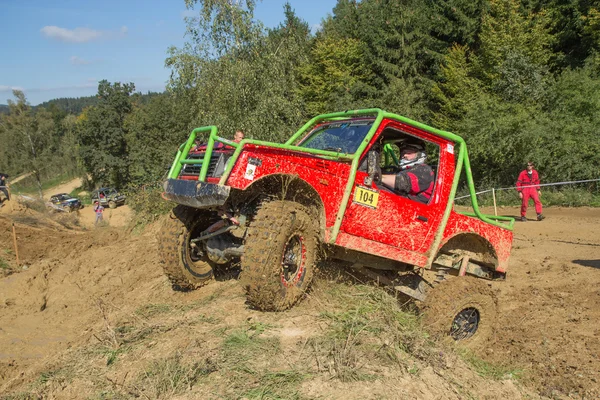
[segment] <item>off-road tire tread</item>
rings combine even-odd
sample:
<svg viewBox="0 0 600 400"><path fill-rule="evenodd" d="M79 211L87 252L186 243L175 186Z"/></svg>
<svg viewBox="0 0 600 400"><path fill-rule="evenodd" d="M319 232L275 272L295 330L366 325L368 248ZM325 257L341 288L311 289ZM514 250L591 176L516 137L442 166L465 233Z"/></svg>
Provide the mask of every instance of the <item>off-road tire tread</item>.
<svg viewBox="0 0 600 400"><path fill-rule="evenodd" d="M296 202L276 200L261 204L252 223L249 227L244 254L241 259L241 281L247 295L247 301L252 307L264 311L282 311L291 307L301 299L310 286L315 271L319 250L319 237L316 217L304 206ZM283 289L280 282L280 268L283 249L290 236L298 232L302 233L306 249L305 275L301 286Z"/></svg>
<svg viewBox="0 0 600 400"><path fill-rule="evenodd" d="M212 274L205 279L198 282L191 282L185 274L181 265L181 253L180 248L183 238L187 233L188 228L199 215L198 210L178 204L170 213L166 219L158 236L158 246L163 270L175 290L187 291L196 289L203 286L213 278Z"/></svg>
<svg viewBox="0 0 600 400"><path fill-rule="evenodd" d="M472 350L481 350L489 346L495 332L497 312L497 298L487 281L480 278L464 276L466 277L452 277L441 282L429 292L422 308L423 316L423 326L432 336L440 338L449 338L448 334L454 317L458 311L470 307L476 307L480 313L480 324L477 331L472 337L455 342L458 346Z"/></svg>

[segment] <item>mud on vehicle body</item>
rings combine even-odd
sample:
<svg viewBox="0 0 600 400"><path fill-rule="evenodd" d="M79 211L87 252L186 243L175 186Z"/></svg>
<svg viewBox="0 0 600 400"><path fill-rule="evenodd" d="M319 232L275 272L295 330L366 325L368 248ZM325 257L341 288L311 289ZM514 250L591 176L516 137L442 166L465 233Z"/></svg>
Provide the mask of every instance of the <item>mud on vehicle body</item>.
<svg viewBox="0 0 600 400"><path fill-rule="evenodd" d="M179 204L173 211L160 239L164 268L175 288L190 289L200 286L212 278L215 269L238 264L249 304L261 310L285 310L300 300L309 287L320 257L338 260L349 267L423 303L430 330L474 343L492 328L496 304L487 283L504 279L511 249L513 219L482 214L478 208L465 141L458 136L379 109L369 109L320 115L308 122L284 144L245 139L238 144L219 137L215 126L197 128L180 148L164 185L164 197ZM385 186L378 178L382 172L394 173L399 170L399 147L404 141L418 139L426 144L435 176L433 193L427 204L412 200ZM454 210L453 202L462 171L471 194L473 214ZM197 150L191 150L198 134L209 133L208 143Z"/></svg>

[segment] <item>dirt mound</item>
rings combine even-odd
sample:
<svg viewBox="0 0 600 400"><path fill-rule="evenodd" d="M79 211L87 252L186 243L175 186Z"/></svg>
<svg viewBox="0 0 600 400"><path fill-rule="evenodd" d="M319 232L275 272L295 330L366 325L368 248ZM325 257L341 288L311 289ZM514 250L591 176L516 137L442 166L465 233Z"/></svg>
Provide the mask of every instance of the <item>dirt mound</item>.
<svg viewBox="0 0 600 400"><path fill-rule="evenodd" d="M0 216L0 256L12 265L16 265L16 254L14 246L13 228L16 235L17 245L21 266L26 268L34 263L55 255L63 255L66 250L81 249L81 243L75 232L66 227L70 224L66 221L62 224L53 219L41 217L39 213L30 210L23 212Z"/></svg>
<svg viewBox="0 0 600 400"><path fill-rule="evenodd" d="M389 295L373 287L341 283L329 278L318 278L310 295L291 310L280 313L265 313L248 309L242 288L236 280L218 280L195 292L173 292L159 265L155 235L160 224L134 236L123 228L69 229L55 221L24 214L0 216L0 247L10 248L13 221L29 268L0 279L0 392L14 396L69 399L88 398L365 398L511 399L549 397L598 398L600 373L598 320L600 316L600 241L596 234L600 210L549 210L545 221L517 224L515 245L507 281L495 284L500 310L494 346L479 353L460 356L419 333L417 317L397 311ZM511 208L503 213L516 214Z"/></svg>

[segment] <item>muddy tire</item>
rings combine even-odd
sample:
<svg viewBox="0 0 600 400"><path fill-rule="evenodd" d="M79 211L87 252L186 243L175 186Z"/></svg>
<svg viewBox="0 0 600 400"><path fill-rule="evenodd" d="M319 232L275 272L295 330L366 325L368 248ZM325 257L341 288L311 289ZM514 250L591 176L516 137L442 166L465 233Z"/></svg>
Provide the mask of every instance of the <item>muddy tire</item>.
<svg viewBox="0 0 600 400"><path fill-rule="evenodd" d="M497 300L487 281L471 277L454 277L440 284L428 293L423 309L423 324L426 330L435 337L453 340L458 346L474 350L480 350L488 346L494 334L497 314Z"/></svg>
<svg viewBox="0 0 600 400"><path fill-rule="evenodd" d="M191 236L207 228L211 223L211 213L184 206L178 205L173 209L161 228L158 237L159 252L163 268L172 285L173 289L185 291L196 289L204 285L213 278L213 265L205 256L196 254L190 245Z"/></svg>
<svg viewBox="0 0 600 400"><path fill-rule="evenodd" d="M110 209L114 209L117 208L117 204L116 202L111 200L111 201L108 202L108 205Z"/></svg>
<svg viewBox="0 0 600 400"><path fill-rule="evenodd" d="M248 303L254 308L265 311L281 311L292 307L306 292L312 281L319 250L318 227L316 218L309 213L307 208L297 203L289 201L272 201L262 205L256 215L249 229L244 254L241 259L241 281L246 291Z"/></svg>

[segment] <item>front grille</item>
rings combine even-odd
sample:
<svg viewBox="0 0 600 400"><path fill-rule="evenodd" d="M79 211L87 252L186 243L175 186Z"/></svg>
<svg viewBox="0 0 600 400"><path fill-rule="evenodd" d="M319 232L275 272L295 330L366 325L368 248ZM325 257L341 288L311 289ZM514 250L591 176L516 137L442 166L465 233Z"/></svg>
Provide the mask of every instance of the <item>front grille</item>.
<svg viewBox="0 0 600 400"><path fill-rule="evenodd" d="M231 153L213 152L210 161L207 173L207 177L219 177L223 174L225 167L227 161L231 155ZM200 173L202 165L200 164L187 164L183 166L181 171L181 175L190 176L198 176ZM201 153L199 154L191 154L187 157L193 160L200 159L204 158L205 153Z"/></svg>

